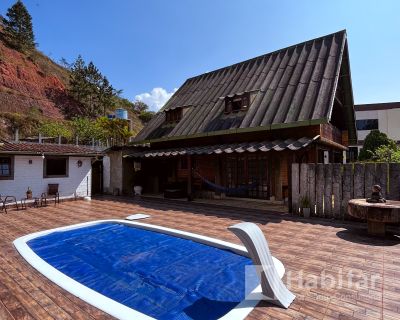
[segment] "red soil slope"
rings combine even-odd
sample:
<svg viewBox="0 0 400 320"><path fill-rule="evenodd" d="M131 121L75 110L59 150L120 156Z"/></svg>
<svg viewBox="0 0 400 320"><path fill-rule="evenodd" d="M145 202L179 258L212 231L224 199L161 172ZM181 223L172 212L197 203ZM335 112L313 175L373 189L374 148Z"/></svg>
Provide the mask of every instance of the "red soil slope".
<svg viewBox="0 0 400 320"><path fill-rule="evenodd" d="M37 109L46 117L59 119L64 118L62 109L68 107L77 107L76 103L66 93L66 85L68 78L68 71L59 66L40 53L36 52L26 55L15 50L8 48L0 41L0 112L24 113L33 108Z"/></svg>

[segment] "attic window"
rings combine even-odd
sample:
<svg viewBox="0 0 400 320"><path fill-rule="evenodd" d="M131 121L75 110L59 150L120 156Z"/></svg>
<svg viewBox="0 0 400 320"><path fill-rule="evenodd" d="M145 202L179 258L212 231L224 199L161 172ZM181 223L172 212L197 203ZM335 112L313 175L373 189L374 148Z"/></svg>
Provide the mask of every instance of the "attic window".
<svg viewBox="0 0 400 320"><path fill-rule="evenodd" d="M225 113L234 113L247 110L249 106L249 93L245 93L240 95L236 95L232 97L226 97L225 100Z"/></svg>
<svg viewBox="0 0 400 320"><path fill-rule="evenodd" d="M172 110L169 110L165 111L166 115L166 123L175 123L179 122L182 118L183 112L182 108L179 107Z"/></svg>

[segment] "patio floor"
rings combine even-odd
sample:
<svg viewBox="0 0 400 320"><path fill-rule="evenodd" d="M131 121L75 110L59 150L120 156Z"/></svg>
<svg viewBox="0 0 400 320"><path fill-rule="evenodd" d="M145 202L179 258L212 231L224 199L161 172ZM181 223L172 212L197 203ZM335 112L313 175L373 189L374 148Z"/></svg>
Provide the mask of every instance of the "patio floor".
<svg viewBox="0 0 400 320"><path fill-rule="evenodd" d="M262 301L250 315L248 319L400 319L400 239L393 235L383 239L372 238L365 235L365 224L312 219L308 220L283 214L270 214L255 210L247 212L240 208L230 209L203 204L179 203L162 200L142 200L135 203L121 198L107 197L89 201L76 201L63 203L56 207L34 208L22 211L10 210L8 214L0 213L0 319L111 319L111 317L68 293L49 281L27 264L19 255L12 245L12 241L17 237L37 231L93 220L109 218L123 218L129 214L140 212L148 213L152 217L145 222L193 232L239 243L236 237L225 229L230 225L242 220L258 223L269 241L271 252L284 263L286 270L284 281L298 297L287 311Z"/></svg>

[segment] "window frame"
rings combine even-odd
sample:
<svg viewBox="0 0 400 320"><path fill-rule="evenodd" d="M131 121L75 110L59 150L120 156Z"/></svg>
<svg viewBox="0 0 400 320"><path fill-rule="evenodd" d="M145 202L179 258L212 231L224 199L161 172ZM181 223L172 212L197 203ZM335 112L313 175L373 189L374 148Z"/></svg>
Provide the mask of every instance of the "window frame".
<svg viewBox="0 0 400 320"><path fill-rule="evenodd" d="M166 123L171 124L177 123L182 119L183 115L183 108L181 107L177 107L177 108L165 111L165 117L166 115L165 121Z"/></svg>
<svg viewBox="0 0 400 320"><path fill-rule="evenodd" d="M250 94L247 92L242 94L229 97L225 97L225 108L224 113L227 114L233 113L237 113L241 111L244 111L248 110L250 102ZM240 103L240 108L235 108L234 110L234 104L238 104L236 103Z"/></svg>
<svg viewBox="0 0 400 320"><path fill-rule="evenodd" d="M68 178L69 176L69 157L67 156L46 156L43 161L43 178ZM64 159L66 163L66 173L62 175L48 175L47 172L47 164L48 160L53 160L51 159L55 159L59 160Z"/></svg>
<svg viewBox="0 0 400 320"><path fill-rule="evenodd" d="M4 176L0 175L0 180L14 180L14 167L15 169L14 162L14 156L12 155L0 155L0 159L3 158L11 159L10 160L10 174L8 176Z"/></svg>

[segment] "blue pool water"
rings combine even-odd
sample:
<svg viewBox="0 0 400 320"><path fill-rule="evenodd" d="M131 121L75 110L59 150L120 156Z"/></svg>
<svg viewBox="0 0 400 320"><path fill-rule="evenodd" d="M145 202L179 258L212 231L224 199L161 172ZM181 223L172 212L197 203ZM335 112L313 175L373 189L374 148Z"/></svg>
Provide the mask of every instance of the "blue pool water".
<svg viewBox="0 0 400 320"><path fill-rule="evenodd" d="M110 298L147 315L159 319L216 319L227 313L245 298L245 267L253 265L250 259L231 252L185 239L115 223L102 223L91 226L67 231L56 232L28 241L29 247L45 261L60 271L84 285ZM247 285L247 289L253 289L259 284L255 271Z"/></svg>

